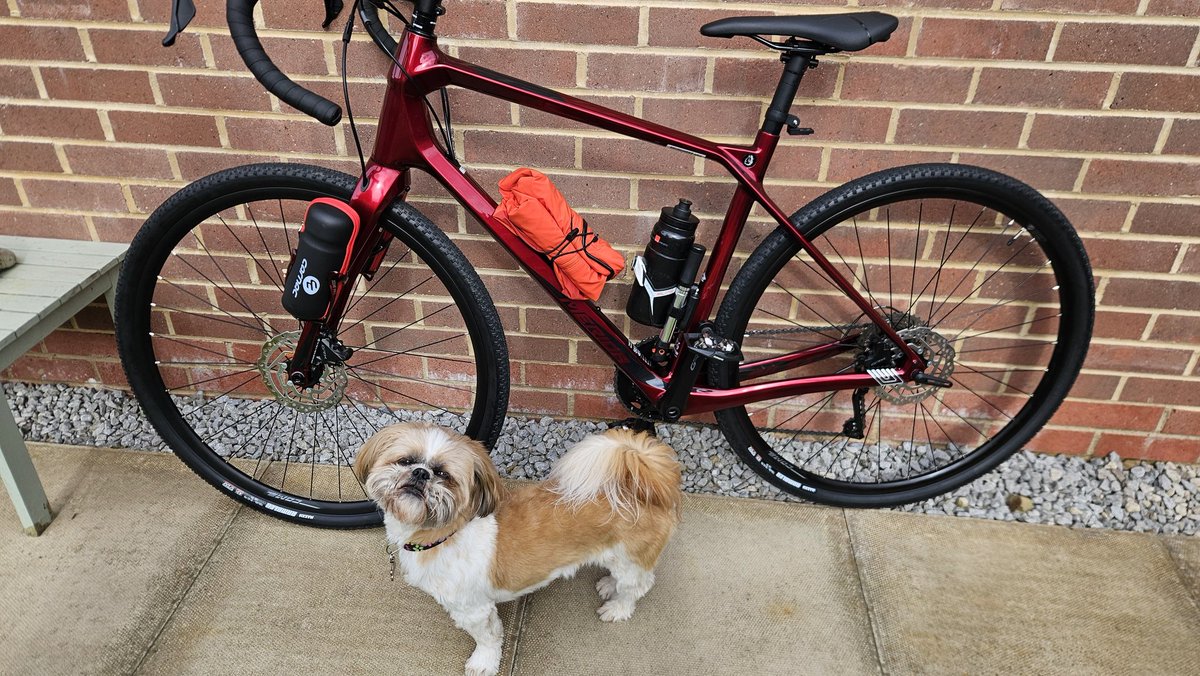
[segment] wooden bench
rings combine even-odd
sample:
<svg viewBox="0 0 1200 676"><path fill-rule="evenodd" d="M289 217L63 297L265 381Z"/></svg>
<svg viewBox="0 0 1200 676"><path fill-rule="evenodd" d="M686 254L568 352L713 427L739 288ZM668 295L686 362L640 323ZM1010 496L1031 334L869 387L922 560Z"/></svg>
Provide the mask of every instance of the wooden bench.
<svg viewBox="0 0 1200 676"><path fill-rule="evenodd" d="M13 251L19 260L16 266L0 273L0 370L6 368L32 347L101 295L105 296L112 311L117 274L128 245L86 241L0 236L0 247ZM0 388L0 475L26 532L37 536L50 524L52 517L45 493L2 388Z"/></svg>

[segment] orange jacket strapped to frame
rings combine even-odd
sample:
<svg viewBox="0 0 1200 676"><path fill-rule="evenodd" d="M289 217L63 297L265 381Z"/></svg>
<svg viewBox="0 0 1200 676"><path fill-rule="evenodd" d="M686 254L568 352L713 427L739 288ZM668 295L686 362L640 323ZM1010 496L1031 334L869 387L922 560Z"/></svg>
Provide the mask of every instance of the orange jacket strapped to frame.
<svg viewBox="0 0 1200 676"><path fill-rule="evenodd" d="M493 215L530 246L548 255L565 294L572 299L598 300L605 283L623 270L624 257L591 230L584 219L569 206L559 191L545 175L533 169L519 168L498 182L502 198Z"/></svg>

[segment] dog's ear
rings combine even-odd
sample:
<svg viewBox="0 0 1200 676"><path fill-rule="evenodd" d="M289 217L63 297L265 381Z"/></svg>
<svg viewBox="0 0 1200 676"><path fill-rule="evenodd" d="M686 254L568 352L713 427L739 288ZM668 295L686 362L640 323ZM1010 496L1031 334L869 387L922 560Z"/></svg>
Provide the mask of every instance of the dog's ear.
<svg viewBox="0 0 1200 676"><path fill-rule="evenodd" d="M489 515L494 512L503 496L504 489L502 481L486 449L480 443L472 441L470 445L474 453L473 482L471 493L473 510L476 516L483 517Z"/></svg>
<svg viewBox="0 0 1200 676"><path fill-rule="evenodd" d="M359 481L365 484L367 476L375 465L380 455L394 438L395 434L391 427L387 427L373 434L361 448L355 459L353 469L355 474Z"/></svg>

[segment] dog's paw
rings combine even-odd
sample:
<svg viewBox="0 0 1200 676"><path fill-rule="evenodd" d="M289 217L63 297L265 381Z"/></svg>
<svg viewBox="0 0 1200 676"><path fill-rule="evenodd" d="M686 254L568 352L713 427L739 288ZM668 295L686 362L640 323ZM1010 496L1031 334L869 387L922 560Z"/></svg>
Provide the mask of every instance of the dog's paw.
<svg viewBox="0 0 1200 676"><path fill-rule="evenodd" d="M477 650L468 661L465 666L465 676L496 676L499 670L500 662L498 656L494 658L491 654L480 656Z"/></svg>
<svg viewBox="0 0 1200 676"><path fill-rule="evenodd" d="M613 600L609 600L598 608L597 612L601 620L607 622L616 622L626 620L630 618L634 610L634 604L630 603Z"/></svg>
<svg viewBox="0 0 1200 676"><path fill-rule="evenodd" d="M613 598L616 593L616 581L612 575L607 575L600 578L596 583L596 588L599 595L602 600L607 601Z"/></svg>

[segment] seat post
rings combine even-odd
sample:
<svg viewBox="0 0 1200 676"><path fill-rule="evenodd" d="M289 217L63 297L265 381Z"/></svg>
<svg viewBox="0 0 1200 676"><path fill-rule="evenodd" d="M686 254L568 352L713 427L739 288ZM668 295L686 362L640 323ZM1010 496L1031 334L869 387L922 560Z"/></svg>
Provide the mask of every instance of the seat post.
<svg viewBox="0 0 1200 676"><path fill-rule="evenodd" d="M805 71L813 64L814 54L802 52L785 52L781 57L785 65L784 70L772 100L767 110L761 130L767 133L778 135L788 120L790 109Z"/></svg>

